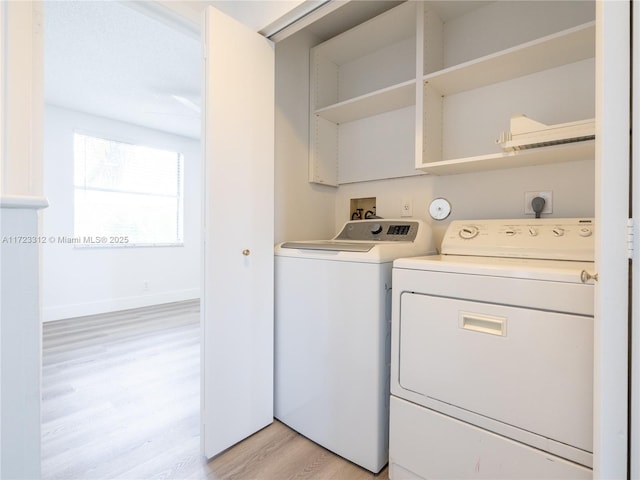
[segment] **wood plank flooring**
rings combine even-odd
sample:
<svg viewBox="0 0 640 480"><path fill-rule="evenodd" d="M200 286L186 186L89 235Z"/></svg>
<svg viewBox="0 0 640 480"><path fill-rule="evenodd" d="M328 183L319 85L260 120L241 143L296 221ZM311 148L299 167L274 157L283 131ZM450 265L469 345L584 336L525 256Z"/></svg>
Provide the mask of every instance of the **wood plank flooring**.
<svg viewBox="0 0 640 480"><path fill-rule="evenodd" d="M42 475L43 480L144 479L254 479L258 480L315 479L355 480L376 478L388 480L387 468L377 476L329 452L277 421L208 462L200 453L199 420L200 383L199 306L197 300L114 313L46 323L43 328Z"/></svg>

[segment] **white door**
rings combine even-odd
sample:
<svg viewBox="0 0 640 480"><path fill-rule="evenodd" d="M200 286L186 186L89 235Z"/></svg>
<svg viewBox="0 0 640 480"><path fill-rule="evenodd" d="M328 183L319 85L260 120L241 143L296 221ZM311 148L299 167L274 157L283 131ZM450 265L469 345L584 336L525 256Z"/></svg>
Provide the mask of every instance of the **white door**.
<svg viewBox="0 0 640 480"><path fill-rule="evenodd" d="M632 261L632 284L633 288L631 298L632 309L631 330L631 374L630 379L631 397L630 420L630 478L636 479L640 477L640 284L640 249L637 244L640 237L640 174L640 127L640 104L636 99L632 104L632 160L633 181L632 186L632 212L634 220L634 226L633 231L635 243ZM633 7L632 12L632 68L632 98L640 94L640 9Z"/></svg>
<svg viewBox="0 0 640 480"><path fill-rule="evenodd" d="M209 459L273 421L273 248L274 56L273 46L270 41L212 7L208 7L203 31L204 85L203 143L204 147L204 230L202 312L202 438L204 453Z"/></svg>
<svg viewBox="0 0 640 480"><path fill-rule="evenodd" d="M626 250L626 228L629 211L629 133L631 125L629 121L630 95L630 29L631 1L597 1L596 6L596 207L595 213L598 230L596 234L596 267L599 277L595 291L594 360L594 478L628 478L627 464L629 456L627 441L629 437L627 408L628 380L628 323L630 300L628 292L629 280L629 263ZM637 247L633 265L638 264Z"/></svg>

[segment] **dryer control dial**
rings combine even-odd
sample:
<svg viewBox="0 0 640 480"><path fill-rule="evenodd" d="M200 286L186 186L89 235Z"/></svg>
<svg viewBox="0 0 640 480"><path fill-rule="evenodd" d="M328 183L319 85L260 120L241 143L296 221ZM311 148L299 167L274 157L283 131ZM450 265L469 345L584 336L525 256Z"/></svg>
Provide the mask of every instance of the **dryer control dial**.
<svg viewBox="0 0 640 480"><path fill-rule="evenodd" d="M377 223L376 223L371 226L371 230L370 230L373 235L377 235L381 233L383 229L381 224Z"/></svg>
<svg viewBox="0 0 640 480"><path fill-rule="evenodd" d="M592 229L588 227L582 227L579 231L579 235L582 237L588 237L592 235Z"/></svg>
<svg viewBox="0 0 640 480"><path fill-rule="evenodd" d="M545 218L543 219L495 219L477 220L471 219L463 221L452 220L443 238L440 251L442 255L462 255L480 257L529 258L535 259L580 261L593 262L595 249L594 240L597 232L594 218Z"/></svg>
<svg viewBox="0 0 640 480"><path fill-rule="evenodd" d="M459 236L464 239L472 239L478 235L479 234L479 230L476 226L470 225L466 226L463 226L459 231Z"/></svg>

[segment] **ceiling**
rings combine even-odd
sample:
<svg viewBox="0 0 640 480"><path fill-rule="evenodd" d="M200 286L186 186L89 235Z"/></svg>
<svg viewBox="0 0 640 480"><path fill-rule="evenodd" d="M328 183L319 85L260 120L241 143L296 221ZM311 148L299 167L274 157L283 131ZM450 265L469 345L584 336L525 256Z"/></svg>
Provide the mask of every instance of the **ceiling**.
<svg viewBox="0 0 640 480"><path fill-rule="evenodd" d="M44 5L45 81L45 102L50 104L194 138L200 137L200 118L199 113L201 74L200 43L196 36L168 26L165 22L144 13L138 2L98 1L49 1ZM206 4L211 4L258 31L300 4L302 0L283 1L218 0L214 1L180 1L180 8L191 9L196 19Z"/></svg>
<svg viewBox="0 0 640 480"><path fill-rule="evenodd" d="M150 0L131 1L46 0L44 4L45 98L46 103L193 138L200 138L200 117L199 113L201 78L199 20L205 5L213 5L256 31L274 31L324 3L330 7L326 0ZM338 8L307 27L320 41L335 35L398 4L400 0L366 0L354 1L332 0L332 5L341 4ZM444 20L461 8L469 8L485 2L448 0L431 2L438 7ZM176 22L176 11L185 22Z"/></svg>

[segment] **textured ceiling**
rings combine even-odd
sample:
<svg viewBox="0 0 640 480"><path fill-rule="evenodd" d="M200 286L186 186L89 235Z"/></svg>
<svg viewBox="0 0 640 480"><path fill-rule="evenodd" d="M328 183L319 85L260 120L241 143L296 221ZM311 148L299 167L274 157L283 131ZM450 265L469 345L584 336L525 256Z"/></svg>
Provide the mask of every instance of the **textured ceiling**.
<svg viewBox="0 0 640 480"><path fill-rule="evenodd" d="M200 102L201 71L200 48L197 32L198 19L205 5L212 5L257 31L302 8L324 3L320 0L193 0L158 0L159 4L170 4L173 10L180 10L189 20L190 28L171 28L164 19L145 6L148 2L106 0L98 1L76 0L69 1L45 0L45 99L47 103L190 137L200 138L200 120L197 108ZM312 26L320 38L332 36L358 22L393 6L397 1L370 1L362 0L342 8ZM458 13L456 9L469 9L487 2L469 1L435 1L445 19ZM354 10L355 20L350 20L349 9Z"/></svg>
<svg viewBox="0 0 640 480"><path fill-rule="evenodd" d="M45 4L45 101L51 104L194 138L200 137L200 119L198 108L200 101L201 75L200 44L197 31L200 15L205 5L212 5L258 32L300 11L322 4L324 0L156 0L187 18L189 27L183 28L149 8L149 1L83 0L46 0ZM397 4L398 0L375 1L363 0L347 4L309 27L320 38L328 38ZM442 11L443 18L486 2L470 1L434 1Z"/></svg>
<svg viewBox="0 0 640 480"><path fill-rule="evenodd" d="M45 102L52 104L191 137L199 138L200 122L199 113L175 100L174 95L199 103L200 93L200 47L199 42L117 2L54 1L45 3Z"/></svg>
<svg viewBox="0 0 640 480"><path fill-rule="evenodd" d="M45 1L45 99L47 103L194 138L200 138L200 119L197 110L200 100L201 66L199 41L193 36L169 27L159 19L146 15L132 2L75 0L71 1ZM180 7L190 9L197 17L206 4L211 4L257 31L300 4L302 0L272 1L248 1L213 0L209 1L184 1Z"/></svg>

